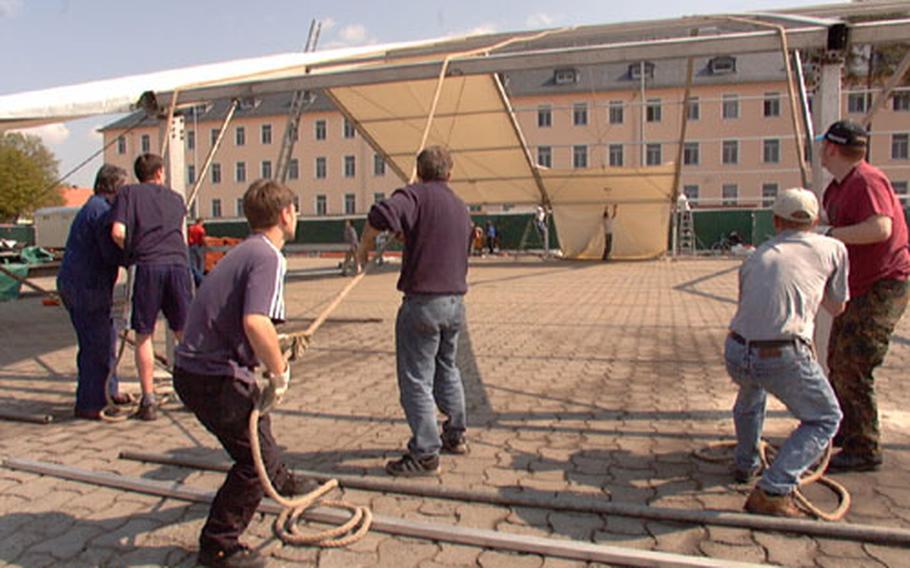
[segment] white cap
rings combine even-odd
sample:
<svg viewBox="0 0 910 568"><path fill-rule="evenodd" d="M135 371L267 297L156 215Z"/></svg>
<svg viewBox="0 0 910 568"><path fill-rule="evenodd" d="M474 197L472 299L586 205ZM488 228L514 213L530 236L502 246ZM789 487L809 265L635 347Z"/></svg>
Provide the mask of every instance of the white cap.
<svg viewBox="0 0 910 568"><path fill-rule="evenodd" d="M808 190L800 188L790 188L779 193L772 207L774 215L793 222L808 224L817 219L819 210L818 201L814 193Z"/></svg>

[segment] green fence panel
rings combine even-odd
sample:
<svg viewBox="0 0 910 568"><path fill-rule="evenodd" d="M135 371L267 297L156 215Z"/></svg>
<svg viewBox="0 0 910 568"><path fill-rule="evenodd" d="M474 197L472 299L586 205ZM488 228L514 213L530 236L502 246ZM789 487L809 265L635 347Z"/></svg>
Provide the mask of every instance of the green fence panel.
<svg viewBox="0 0 910 568"><path fill-rule="evenodd" d="M5 224L0 226L0 239L11 239L30 246L35 244L35 234L34 227L30 225L19 225Z"/></svg>

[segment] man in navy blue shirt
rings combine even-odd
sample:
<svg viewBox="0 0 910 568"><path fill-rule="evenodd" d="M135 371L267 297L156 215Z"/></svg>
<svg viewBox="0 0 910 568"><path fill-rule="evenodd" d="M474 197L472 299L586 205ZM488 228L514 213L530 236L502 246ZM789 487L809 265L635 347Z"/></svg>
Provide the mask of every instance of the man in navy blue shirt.
<svg viewBox="0 0 910 568"><path fill-rule="evenodd" d="M463 297L467 290L466 278L472 226L465 203L447 186L453 164L449 151L439 146L431 146L421 151L417 158L417 171L420 182L395 191L390 198L374 205L370 210L358 253L360 265L364 266L377 234L388 230L404 239L401 272L397 287L405 294L396 321L396 355L400 400L412 433L407 452L401 459L388 462L385 470L393 476L418 476L439 474L439 450L457 454L467 453L465 440L466 416L462 379L455 363L458 337L464 322ZM446 415L441 437L437 424L437 407Z"/></svg>
<svg viewBox="0 0 910 568"><path fill-rule="evenodd" d="M71 226L62 263L57 278L57 289L69 314L77 335L78 347L77 364L78 370L75 417L98 420L107 402L104 389L108 376L112 374L115 357L116 332L112 318L112 295L123 253L112 241L110 234L110 218L111 202L127 180L126 170L106 163L97 172L94 187L94 194L78 213ZM119 396L116 376L111 376L110 392L115 402L127 403L129 398Z"/></svg>
<svg viewBox="0 0 910 568"><path fill-rule="evenodd" d="M231 250L208 275L191 306L183 340L177 347L174 386L181 399L207 429L215 435L235 462L215 497L200 537L199 563L205 566L263 566L265 562L258 553L239 543L239 537L248 525L263 496L250 448L248 422L253 406L259 404L263 411L258 424L259 438L263 461L272 483L281 494L298 493L298 480L282 465L278 447L271 433L268 405L277 404L289 385L290 367L283 357L274 324L285 320L283 290L287 264L280 250L285 242L294 238L297 220L292 191L273 180L258 180L250 186L243 198L243 209L253 234ZM260 365L265 367L271 385L261 393L253 371Z"/></svg>
<svg viewBox="0 0 910 568"><path fill-rule="evenodd" d="M134 170L140 184L123 187L114 204L112 234L114 241L125 251L129 265L135 265L131 325L136 333L136 347L135 358L143 395L137 417L144 420L155 420L157 408L153 383L154 356L152 338L158 313L163 312L177 340L181 338L192 293L191 277L188 262L188 250L183 231L185 222L186 208L182 197L164 185L164 163L162 157L152 154L144 154L135 159Z"/></svg>

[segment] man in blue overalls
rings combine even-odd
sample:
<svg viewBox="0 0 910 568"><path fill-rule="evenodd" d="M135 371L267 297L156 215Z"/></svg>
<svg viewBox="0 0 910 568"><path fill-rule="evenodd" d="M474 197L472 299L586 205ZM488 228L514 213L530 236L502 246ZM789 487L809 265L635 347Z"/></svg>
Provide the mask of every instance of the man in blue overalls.
<svg viewBox="0 0 910 568"><path fill-rule="evenodd" d="M78 383L76 395L75 417L98 420L107 402L104 387L115 361L116 332L112 320L113 291L122 257L121 250L114 243L110 235L111 221L110 217L111 203L116 193L127 181L126 170L106 163L98 171L94 187L94 194L78 213L71 226L61 267L57 279L57 289L69 314L76 332L79 350L77 355ZM117 377L112 377L110 392L114 401L120 403L128 402L128 397L118 395Z"/></svg>

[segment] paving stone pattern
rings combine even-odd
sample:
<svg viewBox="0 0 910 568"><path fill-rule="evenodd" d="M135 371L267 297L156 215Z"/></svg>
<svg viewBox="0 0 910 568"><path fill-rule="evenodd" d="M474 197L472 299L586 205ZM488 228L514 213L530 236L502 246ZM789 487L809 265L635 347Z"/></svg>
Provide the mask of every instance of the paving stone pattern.
<svg viewBox="0 0 910 568"><path fill-rule="evenodd" d="M467 298L468 326L460 341L459 366L465 378L470 416L470 453L462 457L443 456L441 478L423 483L470 489L498 490L505 495L542 495L679 508L739 510L750 488L733 482L725 465L694 460L692 450L732 438L731 407L736 393L721 364L722 339L735 306L737 263L731 259L610 263L500 259L473 261ZM396 394L393 330L398 303L395 266L387 266L357 286L317 334L308 353L293 365L292 388L274 416L274 428L290 467L381 477L384 461L400 454L409 433ZM0 454L159 480L177 480L213 490L223 475L119 460L123 448L223 460L217 442L177 403L168 404L157 422L96 423L71 419L75 377L75 338L65 313L32 297L0 305L0 409L55 416L50 426L0 421ZM0 469L0 566L191 566L207 506ZM899 548L722 527L707 527L612 516L493 506L348 490L343 498L371 506L376 513L421 521L693 555L795 566L909 566L906 551ZM878 380L886 464L880 472L837 476L855 496L849 522L910 527L910 428L910 397L901 382L910 357L910 323L904 318ZM284 547L271 536L269 516L257 516L245 538L272 556L273 565L435 567L470 566L582 567L582 562L373 534L346 550ZM310 271L327 268L325 260L292 257L287 290L289 329L303 329L348 281L340 277L310 277ZM765 434L778 441L795 423L776 401L770 406ZM138 391L130 350L119 367L125 390ZM829 494L812 492L822 505L834 506Z"/></svg>

